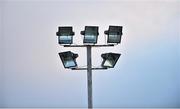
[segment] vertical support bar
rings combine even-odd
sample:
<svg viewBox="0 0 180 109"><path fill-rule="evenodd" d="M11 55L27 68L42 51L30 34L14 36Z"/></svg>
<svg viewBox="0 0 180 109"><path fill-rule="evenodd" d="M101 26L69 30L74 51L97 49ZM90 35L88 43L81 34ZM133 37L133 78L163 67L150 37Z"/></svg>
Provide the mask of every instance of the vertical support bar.
<svg viewBox="0 0 180 109"><path fill-rule="evenodd" d="M88 84L87 82L88 88L88 109L92 109L93 105L92 100L92 64L91 60L92 62L91 57L91 46L89 45L87 45L87 80Z"/></svg>

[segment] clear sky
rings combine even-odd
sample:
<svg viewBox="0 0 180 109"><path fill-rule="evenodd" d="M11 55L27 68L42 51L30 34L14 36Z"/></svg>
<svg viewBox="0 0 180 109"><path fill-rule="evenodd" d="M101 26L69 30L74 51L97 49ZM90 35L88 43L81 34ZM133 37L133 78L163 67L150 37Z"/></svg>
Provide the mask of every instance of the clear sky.
<svg viewBox="0 0 180 109"><path fill-rule="evenodd" d="M80 31L84 30L84 26L91 25L99 26L99 31L98 44L104 44L105 42L103 31L108 29L108 25L116 25L123 26L123 34L121 44L111 48L93 48L93 65L96 66L100 65L102 61L101 56L102 53L111 52L121 53L122 54L114 69L93 71L93 99L94 107L180 107L180 32L180 6L180 2L173 0L151 0L146 1L141 0L137 1L124 0L116 1L103 1L97 0L90 1L74 0L63 1L49 0L40 0L36 1L32 0L1 0L0 3L0 42L1 46L0 57L0 107L87 107L87 75L86 71L75 71L64 69L58 54L60 52L71 50L71 51L79 54L77 61L79 66L86 65L86 48L64 48L58 45L56 33L59 26L63 26L68 25L72 26L75 32L74 41L77 44L82 44L83 40Z"/></svg>

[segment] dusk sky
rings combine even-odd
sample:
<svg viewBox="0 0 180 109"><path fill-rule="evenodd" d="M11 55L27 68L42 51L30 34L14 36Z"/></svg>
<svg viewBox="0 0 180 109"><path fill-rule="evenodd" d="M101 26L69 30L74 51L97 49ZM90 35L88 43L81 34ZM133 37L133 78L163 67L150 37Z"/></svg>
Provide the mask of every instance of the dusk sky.
<svg viewBox="0 0 180 109"><path fill-rule="evenodd" d="M83 36L79 33L87 26L99 26L98 44L105 44L104 30L108 29L109 25L123 26L123 36L120 44L114 47L98 48L93 48L92 52L93 66L97 66L101 65L102 59L100 54L110 52L120 53L121 55L116 65L113 69L93 71L93 103L94 107L180 107L180 19L180 2L177 0L118 0L111 0L62 0L0 0L0 60L0 107L87 107L87 72L64 69L63 65L58 55L59 52L70 51L80 54L77 61L78 66L86 66L86 48L66 48L58 44L56 33L58 30L58 26L72 26L75 33L73 40L75 44L83 44Z"/></svg>

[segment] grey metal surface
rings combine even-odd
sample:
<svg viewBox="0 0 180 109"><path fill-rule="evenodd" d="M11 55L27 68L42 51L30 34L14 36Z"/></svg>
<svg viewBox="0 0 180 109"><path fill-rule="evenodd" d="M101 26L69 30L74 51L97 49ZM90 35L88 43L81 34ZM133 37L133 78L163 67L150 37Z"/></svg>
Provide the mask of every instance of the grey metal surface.
<svg viewBox="0 0 180 109"><path fill-rule="evenodd" d="M87 80L88 84L87 82L88 88L88 108L91 109L93 106L93 104L92 101L93 103L92 98L92 71L91 67L92 69L91 55L91 46L87 46Z"/></svg>

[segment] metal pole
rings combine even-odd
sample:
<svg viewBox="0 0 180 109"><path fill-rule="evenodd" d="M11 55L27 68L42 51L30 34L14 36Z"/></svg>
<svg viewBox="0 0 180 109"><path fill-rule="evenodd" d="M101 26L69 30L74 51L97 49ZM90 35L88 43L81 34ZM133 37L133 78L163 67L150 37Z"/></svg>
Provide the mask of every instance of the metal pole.
<svg viewBox="0 0 180 109"><path fill-rule="evenodd" d="M88 109L92 109L93 105L92 100L92 69L91 54L91 46L89 45L87 45L87 80L88 84L87 82L88 88Z"/></svg>

